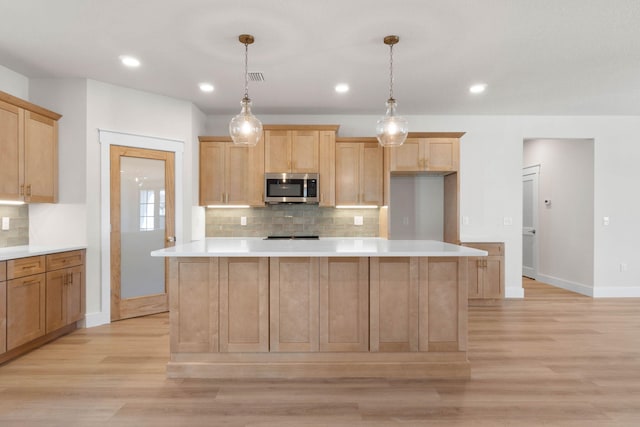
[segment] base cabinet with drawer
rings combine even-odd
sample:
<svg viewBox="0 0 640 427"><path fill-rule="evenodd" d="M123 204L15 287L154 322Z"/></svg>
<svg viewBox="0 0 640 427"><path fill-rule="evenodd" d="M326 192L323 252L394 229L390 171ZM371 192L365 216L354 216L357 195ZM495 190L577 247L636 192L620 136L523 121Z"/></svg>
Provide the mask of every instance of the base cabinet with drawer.
<svg viewBox="0 0 640 427"><path fill-rule="evenodd" d="M504 299L504 243L498 242L467 242L460 245L487 251L489 256L483 257L470 257L468 263L468 295L470 304L479 303L495 302Z"/></svg>
<svg viewBox="0 0 640 427"><path fill-rule="evenodd" d="M76 322L84 318L85 306L85 249L8 260L0 263L0 363L10 360L60 336L76 329Z"/></svg>

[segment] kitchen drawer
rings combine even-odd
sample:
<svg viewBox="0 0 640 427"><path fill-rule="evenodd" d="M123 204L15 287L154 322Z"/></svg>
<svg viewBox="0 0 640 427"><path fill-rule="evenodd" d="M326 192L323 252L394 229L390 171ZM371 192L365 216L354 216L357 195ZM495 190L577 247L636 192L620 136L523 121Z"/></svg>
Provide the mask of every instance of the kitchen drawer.
<svg viewBox="0 0 640 427"><path fill-rule="evenodd" d="M35 257L20 258L7 261L7 279L9 280L30 275L43 273L46 271L45 256L33 256Z"/></svg>
<svg viewBox="0 0 640 427"><path fill-rule="evenodd" d="M84 264L84 250L75 250L77 251L72 251L50 254L46 256L46 263L47 271L51 271L74 266L78 266Z"/></svg>
<svg viewBox="0 0 640 427"><path fill-rule="evenodd" d="M7 280L6 275L6 261L0 261L0 282Z"/></svg>
<svg viewBox="0 0 640 427"><path fill-rule="evenodd" d="M465 242L460 245L486 251L488 252L488 256L504 256L504 243L500 242Z"/></svg>

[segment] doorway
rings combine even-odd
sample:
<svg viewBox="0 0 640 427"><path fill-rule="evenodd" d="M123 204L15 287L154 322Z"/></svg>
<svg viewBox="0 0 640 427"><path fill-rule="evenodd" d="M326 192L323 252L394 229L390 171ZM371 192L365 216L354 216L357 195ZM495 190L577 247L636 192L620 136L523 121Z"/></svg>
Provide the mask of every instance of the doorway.
<svg viewBox="0 0 640 427"><path fill-rule="evenodd" d="M538 248L536 235L538 227L538 188L539 166L532 166L523 169L522 176L523 206L522 238L523 245L522 252L523 256L522 263L522 275L535 280L537 279L538 263Z"/></svg>
<svg viewBox="0 0 640 427"><path fill-rule="evenodd" d="M175 158L173 152L122 146L110 145L110 213L111 231L110 235L111 261L111 321L168 311L167 274L166 259L150 257L150 251L164 247L173 246L175 241Z"/></svg>

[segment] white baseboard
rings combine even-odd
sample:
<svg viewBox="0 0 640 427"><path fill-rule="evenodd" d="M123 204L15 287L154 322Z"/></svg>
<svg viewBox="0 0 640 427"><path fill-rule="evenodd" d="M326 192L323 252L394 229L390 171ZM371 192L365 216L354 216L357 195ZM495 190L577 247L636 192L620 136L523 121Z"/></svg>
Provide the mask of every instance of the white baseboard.
<svg viewBox="0 0 640 427"><path fill-rule="evenodd" d="M520 287L505 287L505 298L517 298L521 299L524 298L524 290L521 285Z"/></svg>
<svg viewBox="0 0 640 427"><path fill-rule="evenodd" d="M584 295L594 297L594 288L591 286L575 282L570 281L547 275L538 273L537 280L557 287Z"/></svg>
<svg viewBox="0 0 640 427"><path fill-rule="evenodd" d="M102 325L111 323L109 313L98 312L93 313L87 313L85 316L84 327L88 328Z"/></svg>
<svg viewBox="0 0 640 427"><path fill-rule="evenodd" d="M594 290L594 298L640 298L640 287L636 286L630 286L628 287L599 287Z"/></svg>

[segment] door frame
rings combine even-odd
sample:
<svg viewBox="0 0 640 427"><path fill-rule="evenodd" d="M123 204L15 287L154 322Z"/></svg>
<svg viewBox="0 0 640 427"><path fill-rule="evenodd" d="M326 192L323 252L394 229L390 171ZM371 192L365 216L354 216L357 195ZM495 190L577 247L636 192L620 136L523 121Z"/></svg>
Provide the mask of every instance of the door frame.
<svg viewBox="0 0 640 427"><path fill-rule="evenodd" d="M110 192L111 179L110 174L110 157L111 145L173 152L175 157L175 228L176 244L181 243L184 237L183 222L183 162L184 142L176 140L98 129L101 157L101 177L100 181L101 197L101 281L100 285L101 291L101 301L100 324L111 323L111 236L110 213L111 209Z"/></svg>
<svg viewBox="0 0 640 427"><path fill-rule="evenodd" d="M538 235L539 225L539 189L540 165L535 165L522 168L522 178L529 175L535 175L534 195L533 205L532 207L533 211L532 214L534 234L534 242L532 250L533 263L531 276L525 276L537 280L538 274L538 263L539 259L538 244L539 233ZM524 277L524 263L522 263L522 274ZM521 233L524 234L524 225L523 223ZM524 252L524 239L522 239L523 248L522 249ZM522 191L523 199L524 201L524 191Z"/></svg>

